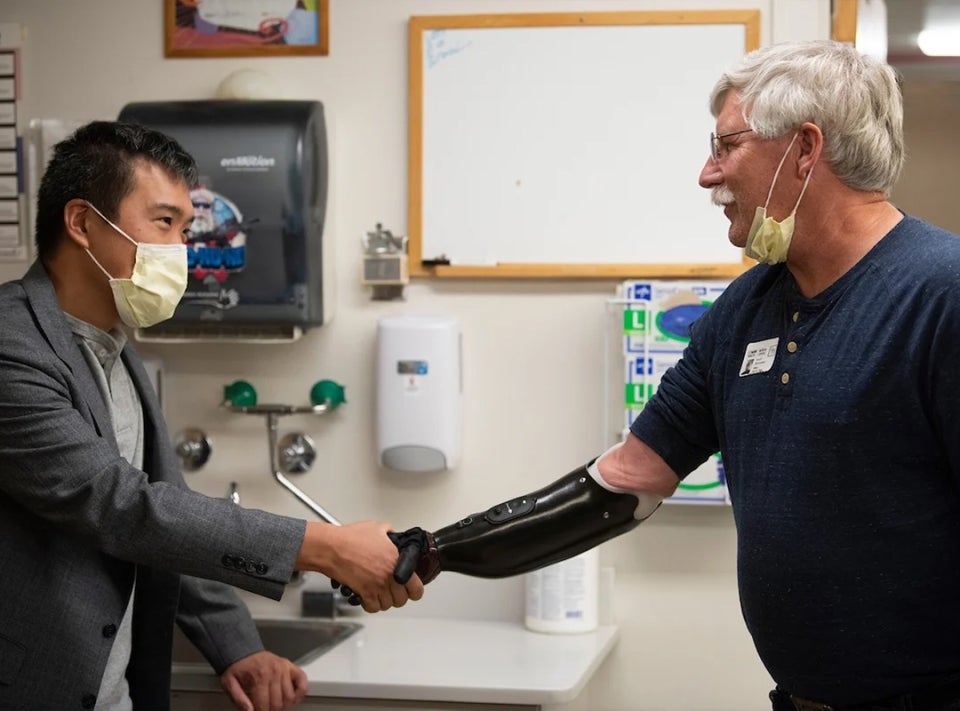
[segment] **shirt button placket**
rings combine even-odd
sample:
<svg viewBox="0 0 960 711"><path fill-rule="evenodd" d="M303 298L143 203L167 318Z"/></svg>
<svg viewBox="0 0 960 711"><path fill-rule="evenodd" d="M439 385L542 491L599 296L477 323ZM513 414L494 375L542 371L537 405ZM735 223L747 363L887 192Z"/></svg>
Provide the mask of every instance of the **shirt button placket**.
<svg viewBox="0 0 960 711"><path fill-rule="evenodd" d="M792 340L787 343L786 348L789 354L793 354L797 353L798 348L798 344ZM781 375L780 381L783 385L787 385L790 380L790 374L788 371L784 371ZM794 317L798 316L795 312Z"/></svg>
<svg viewBox="0 0 960 711"><path fill-rule="evenodd" d="M783 369L780 374L779 379L782 387L778 390L778 400L780 407L786 407L791 398L792 390L790 383L792 377L791 370L795 369L796 365L792 359L786 358L782 364ZM790 322L787 326L785 335L792 335L801 327L792 325L800 323L800 310L792 310L789 315ZM785 347L787 354L792 355L797 353L799 349L798 341L792 338L786 342Z"/></svg>

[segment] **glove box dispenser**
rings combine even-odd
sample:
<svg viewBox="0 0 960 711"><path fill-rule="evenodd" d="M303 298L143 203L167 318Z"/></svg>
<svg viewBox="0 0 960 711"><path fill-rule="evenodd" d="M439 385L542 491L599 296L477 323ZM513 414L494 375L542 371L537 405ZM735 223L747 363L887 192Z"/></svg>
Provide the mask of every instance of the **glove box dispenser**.
<svg viewBox="0 0 960 711"><path fill-rule="evenodd" d="M200 182L190 193L196 216L187 242L190 277L186 293L171 320L136 333L143 340L234 338L257 340L293 340L309 327L321 325L331 319L332 255L328 256L323 235L327 190L327 148L323 106L319 102L299 101L214 100L200 101L132 103L123 108L118 119L155 128L175 138L197 160Z"/></svg>

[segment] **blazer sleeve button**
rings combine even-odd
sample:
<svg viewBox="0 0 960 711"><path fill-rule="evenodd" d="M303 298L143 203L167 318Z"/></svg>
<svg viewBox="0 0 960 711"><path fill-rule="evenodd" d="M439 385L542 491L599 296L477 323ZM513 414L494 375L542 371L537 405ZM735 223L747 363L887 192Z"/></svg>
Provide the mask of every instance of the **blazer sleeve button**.
<svg viewBox="0 0 960 711"><path fill-rule="evenodd" d="M265 563L259 563L256 568L256 573L260 575L266 575L269 569Z"/></svg>
<svg viewBox="0 0 960 711"><path fill-rule="evenodd" d="M111 623L106 625L102 629L102 634L104 638L111 638L115 636L117 632L117 626Z"/></svg>

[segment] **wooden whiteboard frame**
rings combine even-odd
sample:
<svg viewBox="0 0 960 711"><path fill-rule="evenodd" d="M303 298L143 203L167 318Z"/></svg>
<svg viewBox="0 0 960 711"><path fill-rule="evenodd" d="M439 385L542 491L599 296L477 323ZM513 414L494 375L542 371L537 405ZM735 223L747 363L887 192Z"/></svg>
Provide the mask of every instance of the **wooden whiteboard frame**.
<svg viewBox="0 0 960 711"><path fill-rule="evenodd" d="M858 12L858 0L833 0L833 14L831 20L831 39L842 42L856 43Z"/></svg>
<svg viewBox="0 0 960 711"><path fill-rule="evenodd" d="M413 16L409 21L408 168L408 232L409 272L411 276L454 277L561 278L697 277L702 278L734 278L755 263L744 255L740 263L644 263L640 264L618 263L579 264L575 263L500 263L493 265L423 265L423 155L424 83L423 70L424 34L430 30L451 29L640 25L682 25L743 24L745 31L745 53L760 47L760 10L685 11L651 11L433 16Z"/></svg>

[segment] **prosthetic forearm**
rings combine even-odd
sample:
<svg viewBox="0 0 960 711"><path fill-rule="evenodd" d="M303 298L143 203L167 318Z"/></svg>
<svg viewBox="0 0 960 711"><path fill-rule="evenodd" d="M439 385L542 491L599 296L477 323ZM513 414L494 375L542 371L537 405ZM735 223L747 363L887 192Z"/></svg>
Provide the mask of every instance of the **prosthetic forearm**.
<svg viewBox="0 0 960 711"><path fill-rule="evenodd" d="M569 558L634 528L656 510L662 499L658 496L641 492L625 492L603 484L595 465L582 466L551 484L530 494L509 500L431 533L417 528L398 534L390 534L402 553L394 576L398 582L405 582L415 569L425 584L445 570L478 577L495 578L517 575Z"/></svg>

